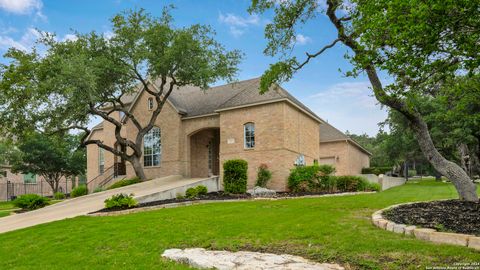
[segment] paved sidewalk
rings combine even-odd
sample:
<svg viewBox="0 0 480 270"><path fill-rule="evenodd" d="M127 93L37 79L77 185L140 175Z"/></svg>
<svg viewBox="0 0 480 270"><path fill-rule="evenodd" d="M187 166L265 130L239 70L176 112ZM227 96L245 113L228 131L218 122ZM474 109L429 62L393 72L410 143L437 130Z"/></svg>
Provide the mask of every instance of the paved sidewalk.
<svg viewBox="0 0 480 270"><path fill-rule="evenodd" d="M104 200L115 194L122 193L133 193L135 197L139 197L191 184L205 179L197 178L183 178L182 176L176 175L156 179L124 187L91 194L73 199L69 199L47 207L33 211L0 218L0 233L11 231L36 225L79 216L102 209L104 206Z"/></svg>

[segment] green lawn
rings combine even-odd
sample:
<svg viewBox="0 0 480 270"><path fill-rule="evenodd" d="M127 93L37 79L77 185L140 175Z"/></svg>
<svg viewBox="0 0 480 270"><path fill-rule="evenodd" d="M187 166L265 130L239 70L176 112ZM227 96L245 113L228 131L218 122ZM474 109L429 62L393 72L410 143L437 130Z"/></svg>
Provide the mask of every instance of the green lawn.
<svg viewBox="0 0 480 270"><path fill-rule="evenodd" d="M0 202L0 217L6 216L10 215L11 212L17 209L16 206L15 208L11 202Z"/></svg>
<svg viewBox="0 0 480 270"><path fill-rule="evenodd" d="M423 269L428 266L450 265L455 262L480 262L480 252L461 247L433 244L379 229L370 224L370 216L372 212L396 203L457 197L453 185L424 181L416 184L409 184L376 194L336 197L210 204L152 211L114 217L80 217L38 226L0 235L0 269L190 269L185 266L163 260L160 255L165 248L201 247L214 249L247 250L296 254L321 262L337 262L355 269Z"/></svg>

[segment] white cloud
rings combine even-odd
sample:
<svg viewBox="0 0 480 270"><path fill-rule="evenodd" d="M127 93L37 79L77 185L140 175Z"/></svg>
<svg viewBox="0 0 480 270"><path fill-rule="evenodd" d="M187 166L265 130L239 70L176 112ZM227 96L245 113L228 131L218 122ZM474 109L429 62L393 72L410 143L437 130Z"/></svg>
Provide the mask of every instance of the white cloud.
<svg viewBox="0 0 480 270"><path fill-rule="evenodd" d="M34 11L38 11L39 9L40 11L43 6L43 4L41 0L0 0L0 9L2 9L8 12L14 13L17 14L30 14Z"/></svg>
<svg viewBox="0 0 480 270"><path fill-rule="evenodd" d="M72 34L67 34L60 40L65 41L75 41L79 38L76 35Z"/></svg>
<svg viewBox="0 0 480 270"><path fill-rule="evenodd" d="M302 35L303 34L297 34L295 38L295 39L294 43L298 45L304 45L311 42L312 41L310 37Z"/></svg>
<svg viewBox="0 0 480 270"><path fill-rule="evenodd" d="M321 117L339 129L345 132L347 130L356 134L366 133L370 135L375 135L378 131L378 123L384 121L387 116L386 110L381 107L373 96L369 82L346 82L333 85L307 98L305 102L311 109Z"/></svg>
<svg viewBox="0 0 480 270"><path fill-rule="evenodd" d="M227 13L226 15L220 13L218 19L220 22L229 26L230 32L234 37L239 37L245 33L247 29L251 26L258 25L260 25L261 21L259 16L256 14L249 15L248 17L244 17L236 15L231 13Z"/></svg>
<svg viewBox="0 0 480 270"><path fill-rule="evenodd" d="M28 28L24 34L23 34L19 40L16 40L8 36L2 35L4 36L0 36L0 49L6 50L11 47L18 48L16 49L27 51L32 47L35 42L41 35L39 31L33 28Z"/></svg>
<svg viewBox="0 0 480 270"><path fill-rule="evenodd" d="M35 14L35 19L39 19L43 21L47 21L47 17L42 13L43 3L41 0L0 0L0 9L1 9L7 12L16 14L21 15L29 15L33 13Z"/></svg>

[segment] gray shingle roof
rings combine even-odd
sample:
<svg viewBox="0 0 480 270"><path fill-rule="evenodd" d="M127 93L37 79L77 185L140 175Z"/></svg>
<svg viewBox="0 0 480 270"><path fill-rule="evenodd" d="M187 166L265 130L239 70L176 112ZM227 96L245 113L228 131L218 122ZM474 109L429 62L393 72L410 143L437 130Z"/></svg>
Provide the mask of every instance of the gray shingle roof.
<svg viewBox="0 0 480 270"><path fill-rule="evenodd" d="M357 147L361 150L369 155L373 155L370 152L354 140L345 134L328 123L324 121L320 126L320 143L324 142L341 141L346 141L346 140L351 142Z"/></svg>
<svg viewBox="0 0 480 270"><path fill-rule="evenodd" d="M256 78L247 80L235 82L220 86L212 87L206 90L193 86L184 86L174 90L168 98L178 110L184 113L184 117L198 116L213 113L217 110L240 106L243 106L263 102L287 99L316 117L320 119L318 116L284 89L280 87L276 86L264 94L259 94L260 82L260 78ZM135 98L125 97L125 100L129 100L133 101ZM158 86L160 81L158 80L153 83Z"/></svg>

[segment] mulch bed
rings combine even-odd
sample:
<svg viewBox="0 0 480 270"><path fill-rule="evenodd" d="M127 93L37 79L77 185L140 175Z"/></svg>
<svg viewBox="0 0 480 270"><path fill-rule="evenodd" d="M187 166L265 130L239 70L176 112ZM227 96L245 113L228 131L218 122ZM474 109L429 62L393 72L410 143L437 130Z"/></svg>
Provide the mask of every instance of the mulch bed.
<svg viewBox="0 0 480 270"><path fill-rule="evenodd" d="M460 233L469 234L480 236L480 202L470 202L458 200L446 200L444 201L437 201L402 205L386 211L383 213L384 217L396 223L414 225L425 228L431 228L439 231Z"/></svg>
<svg viewBox="0 0 480 270"><path fill-rule="evenodd" d="M176 198L156 201L145 203L141 203L134 207L130 209L155 206L176 203L186 202L190 201L207 200L231 200L246 199L250 199L253 197L248 194L230 194L226 193L219 191L221 192L211 192L205 195L202 195L196 198ZM298 197L316 195L334 194L339 193L345 193L343 192L302 192L298 193L282 192L277 192L275 198ZM126 208L117 208L107 209L105 208L100 210L92 213L102 213L113 212L117 211L126 210Z"/></svg>

